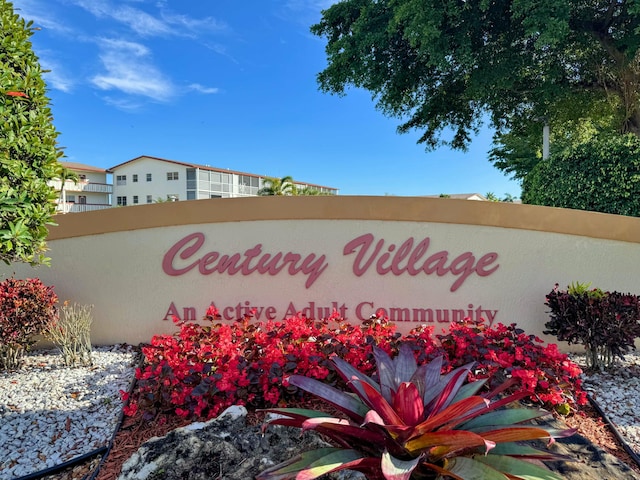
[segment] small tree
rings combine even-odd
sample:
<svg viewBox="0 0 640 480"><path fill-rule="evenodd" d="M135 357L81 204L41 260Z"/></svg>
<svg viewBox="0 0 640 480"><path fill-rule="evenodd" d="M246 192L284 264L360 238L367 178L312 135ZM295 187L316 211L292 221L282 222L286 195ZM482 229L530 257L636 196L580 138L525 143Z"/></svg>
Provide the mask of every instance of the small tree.
<svg viewBox="0 0 640 480"><path fill-rule="evenodd" d="M48 182L56 177L59 166L57 159L63 154L56 144L57 132L52 123L52 117L40 66L29 39L32 34L32 22L27 23L14 12L13 5L5 0L0 1L0 259L6 263L22 261L34 264L46 262L44 255L46 248L47 225L52 223L57 195Z"/></svg>

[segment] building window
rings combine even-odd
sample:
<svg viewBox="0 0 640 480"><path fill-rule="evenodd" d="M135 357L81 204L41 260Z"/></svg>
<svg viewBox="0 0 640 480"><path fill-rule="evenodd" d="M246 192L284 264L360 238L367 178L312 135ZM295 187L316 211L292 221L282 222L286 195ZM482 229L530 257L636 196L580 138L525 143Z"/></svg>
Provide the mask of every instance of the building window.
<svg viewBox="0 0 640 480"><path fill-rule="evenodd" d="M69 203L75 203L75 195L66 195L66 202Z"/></svg>
<svg viewBox="0 0 640 480"><path fill-rule="evenodd" d="M151 182L152 180L152 175L151 173L147 173L146 176L146 180L147 182Z"/></svg>
<svg viewBox="0 0 640 480"><path fill-rule="evenodd" d="M136 195L134 195L133 198L133 204L138 204L139 202L139 197Z"/></svg>
<svg viewBox="0 0 640 480"><path fill-rule="evenodd" d="M125 196L118 196L117 199L117 205L120 206L126 206L127 204L127 197Z"/></svg>
<svg viewBox="0 0 640 480"><path fill-rule="evenodd" d="M178 180L178 173L180 172L167 172L167 180Z"/></svg>
<svg viewBox="0 0 640 480"><path fill-rule="evenodd" d="M138 181L138 176L137 174L133 174L132 177L132 182L137 183Z"/></svg>
<svg viewBox="0 0 640 480"><path fill-rule="evenodd" d="M116 184L119 186L126 185L126 175L117 175L116 178Z"/></svg>
<svg viewBox="0 0 640 480"><path fill-rule="evenodd" d="M81 204L86 204L87 197L83 195L79 195L78 198L78 203Z"/></svg>
<svg viewBox="0 0 640 480"><path fill-rule="evenodd" d="M153 202L152 195L147 195L146 199L146 203L149 204Z"/></svg>

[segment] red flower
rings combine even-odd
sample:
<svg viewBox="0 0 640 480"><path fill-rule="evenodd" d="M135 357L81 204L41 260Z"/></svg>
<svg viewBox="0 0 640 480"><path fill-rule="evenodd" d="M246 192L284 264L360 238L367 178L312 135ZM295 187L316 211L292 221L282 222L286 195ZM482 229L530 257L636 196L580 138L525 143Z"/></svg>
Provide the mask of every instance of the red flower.
<svg viewBox="0 0 640 480"><path fill-rule="evenodd" d="M8 91L7 90L6 95L16 97L23 97L28 98L28 97L25 93L21 92L12 91Z"/></svg>

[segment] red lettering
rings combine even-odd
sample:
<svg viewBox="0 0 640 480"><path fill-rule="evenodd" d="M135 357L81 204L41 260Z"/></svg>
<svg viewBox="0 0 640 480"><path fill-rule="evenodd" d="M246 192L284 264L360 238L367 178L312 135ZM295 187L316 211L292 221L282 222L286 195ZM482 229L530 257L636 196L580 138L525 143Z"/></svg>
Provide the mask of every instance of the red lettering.
<svg viewBox="0 0 640 480"><path fill-rule="evenodd" d="M487 270L484 268L490 265L497 260L498 254L494 252L486 254L479 259L477 265L475 269L478 275L483 277L488 276L495 272L498 269L499 265L495 265L492 269Z"/></svg>
<svg viewBox="0 0 640 480"><path fill-rule="evenodd" d="M215 273L231 275L239 274L246 276L256 272L261 275L268 274L272 276L276 275L286 268L287 273L292 276L302 273L307 277L305 287L310 288L328 266L325 255L308 254L304 258L300 253L288 252L278 252L274 254L262 253L262 244L258 244L242 253L222 254L216 251L205 252L200 258L183 265L179 262L191 260L200 250L204 244L205 236L200 231L189 235L180 240L167 251L163 258L162 265L163 270L167 275L176 276L182 275L197 267L200 275L209 275Z"/></svg>
<svg viewBox="0 0 640 480"><path fill-rule="evenodd" d="M430 237L425 238L414 247L414 238L410 237L397 248L395 244L389 244L385 252L381 254L381 250L385 244L385 239L376 240L372 234L368 233L360 236L347 243L343 250L343 255L356 254L352 268L353 273L357 276L363 276L375 262L375 271L380 275L391 273L396 276L407 273L413 277L421 273L428 275L435 274L440 277L450 274L456 277L450 288L453 293L474 273L482 277L490 275L498 269L499 265L494 263L498 260L498 254L494 252L485 254L476 262L476 258L472 252L465 252L457 256L449 263L450 252L442 250L432 254L420 265L421 259L426 255L430 245Z"/></svg>
<svg viewBox="0 0 640 480"><path fill-rule="evenodd" d="M415 265L424 255L428 249L430 242L430 238L427 237L418 244L415 249L410 255L407 266L407 270L410 275L414 276L420 273L421 269L416 269Z"/></svg>
<svg viewBox="0 0 640 480"><path fill-rule="evenodd" d="M265 312L266 319L269 320L275 320L276 318L276 308L273 306L268 306Z"/></svg>
<svg viewBox="0 0 640 480"><path fill-rule="evenodd" d="M371 255L368 261L367 260L363 266L362 262L367 251L375 238L372 234L365 234L349 242L343 249L343 254L346 255L353 253L359 248L359 250L353 265L353 271L356 276L362 276L368 269L384 244L384 240L380 240L377 244L374 251Z"/></svg>
<svg viewBox="0 0 640 480"><path fill-rule="evenodd" d="M200 249L204 242L204 234L200 233L194 233L185 237L168 250L163 259L162 266L164 272L169 275L174 276L182 275L198 265L199 261L196 261L185 267L179 269L174 266L174 261L177 254L180 253L179 256L182 260L186 260L195 254ZM188 244L193 241L192 245Z"/></svg>
<svg viewBox="0 0 640 480"><path fill-rule="evenodd" d="M369 319L371 315L371 313L367 314L365 314L361 311L364 306L370 306L371 311L373 311L374 305L372 302L362 302L357 305L355 310L358 320L363 321Z"/></svg>
<svg viewBox="0 0 640 480"><path fill-rule="evenodd" d="M399 276L407 270L408 265L401 267L400 264L411 252L413 245L414 239L411 237L401 245L393 259L391 268L395 276Z"/></svg>

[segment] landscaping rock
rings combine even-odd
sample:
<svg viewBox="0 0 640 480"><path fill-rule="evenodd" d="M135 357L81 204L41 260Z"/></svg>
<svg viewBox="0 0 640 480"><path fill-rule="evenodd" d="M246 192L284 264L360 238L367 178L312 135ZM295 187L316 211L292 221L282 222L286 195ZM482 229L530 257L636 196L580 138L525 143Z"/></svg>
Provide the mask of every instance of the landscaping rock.
<svg viewBox="0 0 640 480"><path fill-rule="evenodd" d="M260 426L247 426L245 422L247 411L242 407L231 407L217 418L204 423L195 423L175 430L163 437L150 439L123 465L119 480L169 480L178 479L201 480L250 480L269 467L289 459L301 452L328 446L315 432L305 432L301 434L299 430L278 426L272 426L263 434ZM342 480L364 480L364 476L357 472L346 471L326 476L327 479Z"/></svg>
<svg viewBox="0 0 640 480"><path fill-rule="evenodd" d="M149 440L124 464L118 480L171 480L178 479L201 480L250 480L268 467L289 459L301 452L327 446L314 431L301 434L299 430L278 426L270 426L263 435L260 426L246 426L246 410L242 407L232 407L217 418L205 423L196 423L175 430L163 437ZM549 462L548 466L566 480L636 480L640 478L626 465L579 435L574 436L559 440L550 448L577 460L572 462ZM337 480L362 480L367 477L357 472L346 471L328 475L323 478Z"/></svg>

